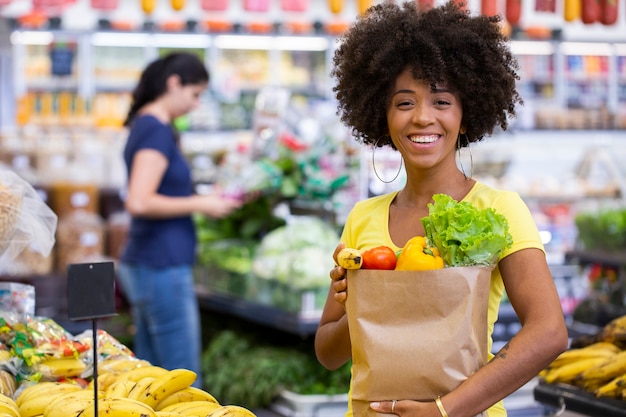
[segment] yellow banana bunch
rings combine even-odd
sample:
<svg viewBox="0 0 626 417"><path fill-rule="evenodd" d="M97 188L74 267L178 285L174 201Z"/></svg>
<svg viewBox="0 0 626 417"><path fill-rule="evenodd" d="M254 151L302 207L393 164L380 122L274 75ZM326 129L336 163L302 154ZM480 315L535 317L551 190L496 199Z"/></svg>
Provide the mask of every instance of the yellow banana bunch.
<svg viewBox="0 0 626 417"><path fill-rule="evenodd" d="M362 265L363 260L361 251L357 249L351 248L342 248L337 255L337 264L345 269L360 269Z"/></svg>
<svg viewBox="0 0 626 417"><path fill-rule="evenodd" d="M146 395L146 390L150 388L151 384L157 379L153 377L146 376L135 383L128 393L126 397L135 400L143 402L144 398Z"/></svg>
<svg viewBox="0 0 626 417"><path fill-rule="evenodd" d="M116 381L118 377L118 374L113 372L106 372L98 375L98 390L106 391L110 385ZM88 389L93 391L95 382L95 380L91 379L88 384Z"/></svg>
<svg viewBox="0 0 626 417"><path fill-rule="evenodd" d="M605 363L612 360L605 357L593 357L591 358L580 359L554 368L549 368L546 373L542 375L543 378L546 383L571 383L580 377L581 373L588 369Z"/></svg>
<svg viewBox="0 0 626 417"><path fill-rule="evenodd" d="M4 394L0 394L0 415L5 415L13 417L20 417L19 409L15 401L9 396Z"/></svg>
<svg viewBox="0 0 626 417"><path fill-rule="evenodd" d="M218 401L208 392L196 387L191 386L180 390L166 397L155 406L156 411L164 410L168 406L184 402L199 401L211 402L218 404Z"/></svg>
<svg viewBox="0 0 626 417"><path fill-rule="evenodd" d="M594 391L595 397L604 398L611 398L622 399L623 392L626 387L626 370L625 373L619 376L614 378L607 383L601 386Z"/></svg>
<svg viewBox="0 0 626 417"><path fill-rule="evenodd" d="M587 346L583 348L574 349L570 349L562 353L549 365L547 369L552 369L560 367L566 364L575 362L580 360L601 357L611 358L615 356L620 350L617 346L611 343L598 342Z"/></svg>
<svg viewBox="0 0 626 417"><path fill-rule="evenodd" d="M30 391L24 393L29 395L18 397L19 401L17 404L20 412L21 417L32 417L42 415L47 405L56 398L66 393L72 393L80 391L84 391L82 387L72 383L53 382L53 383L41 382L32 387L29 387ZM36 389L35 390L36 385L44 384Z"/></svg>
<svg viewBox="0 0 626 417"><path fill-rule="evenodd" d="M585 383L594 382L602 384L608 382L612 379L626 373L626 351L621 351L612 358L603 363L590 367L582 372L577 378L580 381L584 381Z"/></svg>
<svg viewBox="0 0 626 417"><path fill-rule="evenodd" d="M34 366L34 371L39 372L46 378L53 380L64 378L79 377L87 368L86 364L82 359L71 357L66 357L62 358L52 358L39 363Z"/></svg>
<svg viewBox="0 0 626 417"><path fill-rule="evenodd" d="M15 377L9 372L5 370L0 370L0 394L3 394L12 397L15 392L17 388L17 382Z"/></svg>
<svg viewBox="0 0 626 417"><path fill-rule="evenodd" d="M73 392L68 392L54 398L49 403L44 409L42 416L47 417L65 417L76 416L88 407L94 407L94 390L84 389L84 390ZM105 393L102 391L98 391L98 398L101 399L105 397Z"/></svg>
<svg viewBox="0 0 626 417"><path fill-rule="evenodd" d="M200 400L183 402L169 405L158 411L173 413L178 413L184 416L197 416L199 415L206 416L216 409L221 407L221 405L213 402Z"/></svg>
<svg viewBox="0 0 626 417"><path fill-rule="evenodd" d="M168 370L166 374L157 377L143 388L140 393L133 397L153 408L164 399L178 391L191 386L195 381L197 377L196 373L187 369L180 368L178 369Z"/></svg>
<svg viewBox="0 0 626 417"><path fill-rule="evenodd" d="M610 342L614 344L623 349L626 349L626 315L619 317L614 319L604 326L598 336L598 339L606 342Z"/></svg>
<svg viewBox="0 0 626 417"><path fill-rule="evenodd" d="M211 412L205 417L257 417L254 413L248 409L244 407L235 405L222 405Z"/></svg>
<svg viewBox="0 0 626 417"><path fill-rule="evenodd" d="M151 366L151 362L134 358L122 357L118 357L116 358L111 358L100 362L98 366L98 370L99 374L103 374L108 372L112 372L117 374L121 373L126 372L135 368L143 366Z"/></svg>
<svg viewBox="0 0 626 417"><path fill-rule="evenodd" d="M107 397L121 397L123 398L128 397L132 389L136 386L136 382L130 380L124 379L118 379L106 388L105 393Z"/></svg>
<svg viewBox="0 0 626 417"><path fill-rule="evenodd" d="M153 365L149 365L147 366L140 366L121 373L118 377L118 379L124 379L136 382L145 377L150 377L155 378L162 375L167 374L168 370L159 366Z"/></svg>
<svg viewBox="0 0 626 417"><path fill-rule="evenodd" d="M98 415L105 415L109 417L155 417L157 416L154 410L149 406L141 402L127 398L110 398L106 397L98 400ZM70 415L65 417L95 417L95 410L92 403L91 407L87 407L79 414Z"/></svg>

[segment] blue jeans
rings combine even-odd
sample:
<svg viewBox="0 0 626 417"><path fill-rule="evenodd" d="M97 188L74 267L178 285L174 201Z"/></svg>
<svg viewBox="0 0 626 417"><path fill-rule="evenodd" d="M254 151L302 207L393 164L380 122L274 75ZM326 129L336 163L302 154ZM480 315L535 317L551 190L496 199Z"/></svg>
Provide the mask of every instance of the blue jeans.
<svg viewBox="0 0 626 417"><path fill-rule="evenodd" d="M131 307L131 311L136 332L133 341L133 351L138 358L146 360L152 364L168 369L185 368L196 372L198 376L193 386L202 387L201 358L202 343L199 308L194 289L194 280L191 266L181 266L157 269L148 267L121 263L118 267L118 277L123 291Z"/></svg>

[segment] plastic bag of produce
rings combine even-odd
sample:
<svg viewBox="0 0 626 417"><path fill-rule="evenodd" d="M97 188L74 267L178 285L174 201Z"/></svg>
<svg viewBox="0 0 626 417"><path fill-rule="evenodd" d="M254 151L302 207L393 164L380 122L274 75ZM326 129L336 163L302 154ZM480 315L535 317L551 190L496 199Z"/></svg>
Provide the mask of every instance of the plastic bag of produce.
<svg viewBox="0 0 626 417"><path fill-rule="evenodd" d="M0 270L4 270L27 248L32 251L46 256L50 254L55 241L55 232L58 219L56 215L42 199L35 189L27 182L13 171L0 167Z"/></svg>

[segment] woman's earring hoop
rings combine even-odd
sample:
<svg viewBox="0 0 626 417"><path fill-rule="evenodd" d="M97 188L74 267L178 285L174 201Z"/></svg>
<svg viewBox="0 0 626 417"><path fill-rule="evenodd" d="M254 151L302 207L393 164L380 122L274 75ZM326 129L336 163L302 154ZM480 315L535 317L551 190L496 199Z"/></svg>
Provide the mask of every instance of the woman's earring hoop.
<svg viewBox="0 0 626 417"><path fill-rule="evenodd" d="M400 173L403 166L403 158L401 158L400 165L397 172L394 177L390 180L383 180L379 175L376 168L375 157L375 150L378 146L378 143L380 139L380 137L379 137L374 144L372 150L372 165L375 176L382 182L387 184L391 183L397 179Z"/></svg>
<svg viewBox="0 0 626 417"><path fill-rule="evenodd" d="M468 180L472 179L473 175L473 159L472 155L471 150L469 147L469 141L465 133L460 133L457 139L457 150L458 158L461 170L466 180ZM469 178L467 175L464 169L462 161L461 152L461 136L465 134L465 138L468 144L468 150L470 158L470 173Z"/></svg>

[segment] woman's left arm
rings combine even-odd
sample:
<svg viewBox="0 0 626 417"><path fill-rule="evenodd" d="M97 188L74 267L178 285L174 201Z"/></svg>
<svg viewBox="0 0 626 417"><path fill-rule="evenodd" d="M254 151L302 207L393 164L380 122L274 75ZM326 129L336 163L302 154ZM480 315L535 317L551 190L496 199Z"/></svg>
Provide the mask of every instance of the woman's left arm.
<svg viewBox="0 0 626 417"><path fill-rule="evenodd" d="M543 251L535 248L526 248L508 255L499 262L499 268L504 282L507 295L517 315L522 326L519 332L498 352L494 358L459 387L441 400L450 417L473 416L509 395L533 378L568 347L568 334L559 297ZM473 405L468 410L468 398L474 399L469 402Z"/></svg>
<svg viewBox="0 0 626 417"><path fill-rule="evenodd" d="M500 260L499 266L508 297L519 318L522 328L495 356L488 364L484 366L451 392L441 398L441 403L449 417L472 417L477 415L512 393L533 378L568 347L568 335L559 297L543 251L535 248L527 248L515 252ZM396 403L393 412L401 416L440 417L442 415L434 402L420 402L403 400ZM384 401L372 406L379 412L390 414L393 403L389 401Z"/></svg>

